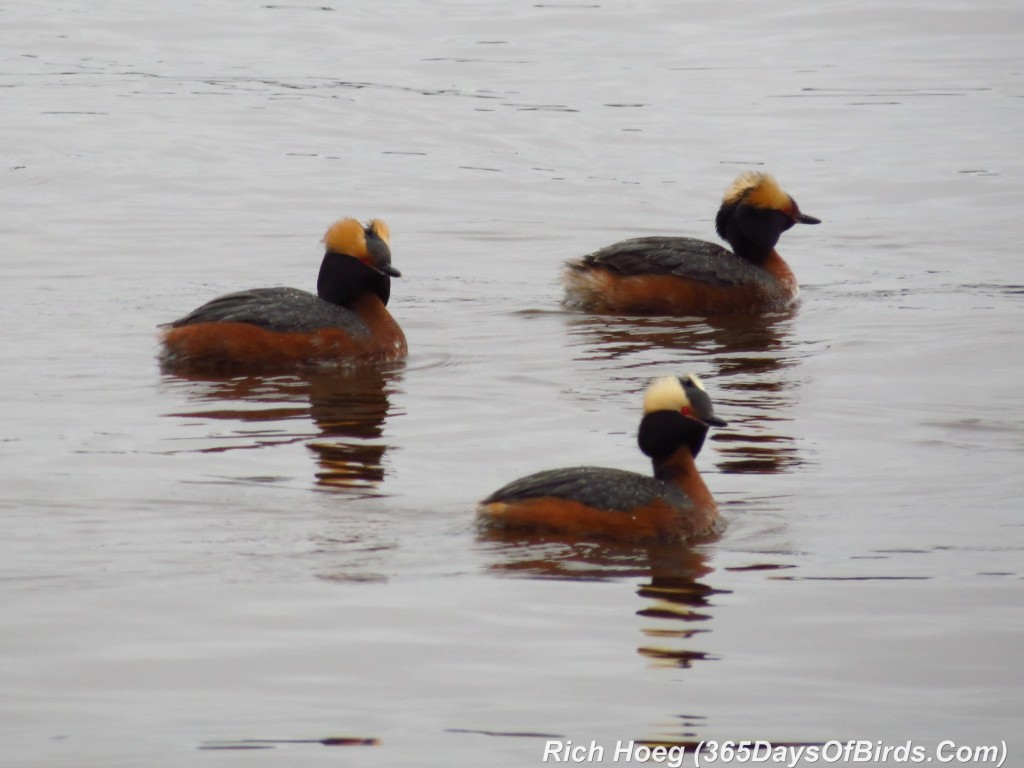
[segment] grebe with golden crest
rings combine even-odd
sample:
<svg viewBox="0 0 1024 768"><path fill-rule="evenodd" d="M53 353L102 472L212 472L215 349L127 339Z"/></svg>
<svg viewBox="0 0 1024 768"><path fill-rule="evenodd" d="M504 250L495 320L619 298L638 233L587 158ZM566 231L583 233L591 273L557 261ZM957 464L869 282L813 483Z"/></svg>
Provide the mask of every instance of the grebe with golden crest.
<svg viewBox="0 0 1024 768"><path fill-rule="evenodd" d="M394 361L407 355L407 343L403 332L386 308L390 295L391 278L401 275L391 264L390 232L383 220L375 219L365 226L351 217L334 222L323 238L325 250L317 281L317 295L289 287L255 288L218 297L164 327L160 360L165 369L185 371L222 370L266 371L340 364Z"/></svg>
<svg viewBox="0 0 1024 768"><path fill-rule="evenodd" d="M496 529L537 532L552 532L585 538L608 538L629 541L677 541L713 533L718 514L716 505L695 464L710 426L727 426L725 422L715 416L711 400L698 377L692 374L681 377L665 376L652 381L645 393L638 437L639 449L653 460L653 477L618 469L588 466L542 471L509 483L483 500L477 509L482 524Z"/></svg>
<svg viewBox="0 0 1024 768"><path fill-rule="evenodd" d="M687 237L650 236L625 240L568 263L563 276L566 307L597 313L697 315L748 313L784 309L795 301L800 291L794 274L775 249L781 234L796 224L818 224L820 220L801 212L794 199L784 192L772 176L759 172L745 172L727 189L716 218L716 231L732 248L732 252L714 243Z"/></svg>

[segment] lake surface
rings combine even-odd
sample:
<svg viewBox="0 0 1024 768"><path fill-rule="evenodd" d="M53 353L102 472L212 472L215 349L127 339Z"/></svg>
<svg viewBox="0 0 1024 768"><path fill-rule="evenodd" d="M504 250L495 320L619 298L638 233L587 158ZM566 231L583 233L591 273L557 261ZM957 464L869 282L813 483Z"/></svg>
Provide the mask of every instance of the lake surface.
<svg viewBox="0 0 1024 768"><path fill-rule="evenodd" d="M548 741L603 745L609 765L618 741L691 747L704 739L819 745L834 739L924 746L1001 744L1019 761L1024 700L1024 461L1024 223L1024 7L1017 2L803 3L616 2L158 3L71 0L58 5L20 2L0 9L1 323L0 753L10 766L540 765ZM409 338L409 361L390 368L301 377L194 380L160 373L155 327L226 291L269 284L314 288L322 231L339 216L387 219L397 268L391 308ZM722 535L692 548L639 548L483 535L474 524L474 503L508 480L540 469L590 463L648 472L635 443L642 389L654 375L697 372L729 427L715 431L698 463L724 514ZM790 230L780 244L804 291L792 313L735 322L596 317L560 309L561 262L628 236L674 234L711 238L720 195L740 171L768 169L821 225Z"/></svg>

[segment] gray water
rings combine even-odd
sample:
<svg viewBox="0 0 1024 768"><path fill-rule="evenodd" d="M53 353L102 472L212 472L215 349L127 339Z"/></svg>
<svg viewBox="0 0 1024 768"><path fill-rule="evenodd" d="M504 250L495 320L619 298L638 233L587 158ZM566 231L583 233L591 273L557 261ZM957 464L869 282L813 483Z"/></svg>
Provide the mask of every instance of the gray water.
<svg viewBox="0 0 1024 768"><path fill-rule="evenodd" d="M604 746L607 765L619 740L686 746L708 739L820 745L831 739L976 747L1006 741L1012 764L1021 751L1024 395L1020 210L1024 204L1024 8L1018 2L846 3L667 2L261 4L220 1L147 4L75 0L0 7L2 427L0 438L0 748L5 766L539 765L549 739ZM156 326L223 292L268 284L313 288L323 230L339 216L387 219L398 269L391 308L410 340L407 364L346 374L210 381L163 375L155 362ZM694 548L655 550L485 536L474 527L474 503L508 480L539 469L587 463L648 471L634 441L642 390L652 376L697 372L730 427L716 431L698 462L723 511L723 534ZM559 309L561 262L631 235L674 234L711 238L719 196L741 170L769 170L821 225L787 232L780 245L804 291L795 311L756 322L593 317ZM367 743L324 746L336 736Z"/></svg>

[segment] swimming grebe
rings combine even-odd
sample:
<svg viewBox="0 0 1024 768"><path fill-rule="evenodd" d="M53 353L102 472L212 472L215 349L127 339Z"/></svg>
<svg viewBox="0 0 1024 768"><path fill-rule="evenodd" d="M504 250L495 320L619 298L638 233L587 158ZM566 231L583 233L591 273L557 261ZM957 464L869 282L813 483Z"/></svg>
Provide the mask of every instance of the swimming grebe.
<svg viewBox="0 0 1024 768"><path fill-rule="evenodd" d="M481 501L478 510L482 523L500 529L556 532L573 536L607 538L633 541L680 540L713 532L718 513L716 505L694 462L703 445L709 426L726 426L725 422L715 416L712 403L696 374L679 378L670 376L655 379L646 390L638 438L639 448L653 460L654 477L623 470L588 466L544 471L513 481Z"/></svg>
<svg viewBox="0 0 1024 768"><path fill-rule="evenodd" d="M404 334L387 309L391 279L401 275L391 264L388 226L377 218L365 226L353 218L347 218L335 222L324 235L325 252L317 281L317 295L289 287L259 288L228 294L213 300L164 327L160 360L164 367L174 370L234 370L263 371L349 363L399 360L408 353Z"/></svg>
<svg viewBox="0 0 1024 768"><path fill-rule="evenodd" d="M601 313L696 315L768 311L785 308L795 300L800 290L791 269L775 250L780 235L796 223L817 224L820 220L802 213L793 198L784 192L770 174L746 171L727 189L716 218L716 232L734 248L732 252L716 244L692 238L651 236L625 240L568 263L564 278L566 307Z"/></svg>

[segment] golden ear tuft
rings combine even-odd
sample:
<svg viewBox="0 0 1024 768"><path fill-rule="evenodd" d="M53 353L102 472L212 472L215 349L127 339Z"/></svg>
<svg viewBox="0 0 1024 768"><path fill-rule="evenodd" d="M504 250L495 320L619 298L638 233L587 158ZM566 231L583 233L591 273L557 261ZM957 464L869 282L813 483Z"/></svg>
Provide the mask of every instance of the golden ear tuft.
<svg viewBox="0 0 1024 768"><path fill-rule="evenodd" d="M741 201L752 206L765 209L786 210L792 205L791 199L781 188L771 175L763 172L747 171L740 175L727 190L724 196L724 203L731 203Z"/></svg>
<svg viewBox="0 0 1024 768"><path fill-rule="evenodd" d="M664 376L653 380L646 390L643 403L643 410L645 414L663 410L678 411L689 405L689 400L678 378L674 376Z"/></svg>
<svg viewBox="0 0 1024 768"><path fill-rule="evenodd" d="M361 259L367 252L364 229L361 223L353 218L346 218L337 221L329 227L324 236L322 241L328 251L352 256Z"/></svg>
<svg viewBox="0 0 1024 768"><path fill-rule="evenodd" d="M370 221L368 228L376 234L383 241L390 246L390 231L388 225L381 219L374 219Z"/></svg>

